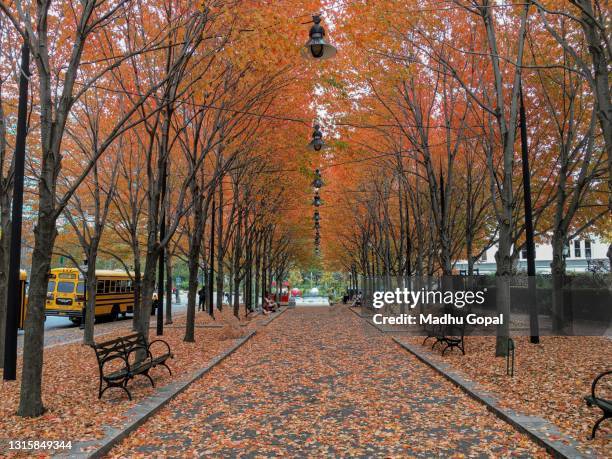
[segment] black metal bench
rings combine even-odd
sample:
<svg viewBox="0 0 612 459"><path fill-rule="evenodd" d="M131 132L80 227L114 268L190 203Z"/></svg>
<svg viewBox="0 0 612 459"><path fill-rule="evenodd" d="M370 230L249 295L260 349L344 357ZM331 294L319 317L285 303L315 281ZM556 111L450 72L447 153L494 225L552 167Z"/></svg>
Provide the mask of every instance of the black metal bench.
<svg viewBox="0 0 612 459"><path fill-rule="evenodd" d="M426 336L422 344L424 346L431 337L435 340L431 348L433 350L438 344L442 344L442 355L444 355L447 350L457 348L465 355L465 345L464 341L465 335L465 313L450 309L445 309L455 317L463 319L461 324L445 324L425 326L424 329Z"/></svg>
<svg viewBox="0 0 612 459"><path fill-rule="evenodd" d="M605 376L612 375L612 370L602 373L596 377L592 383L591 390L591 395L583 397L588 407L596 406L602 410L603 416L597 421L593 427L590 439L595 439L595 434L600 425L604 420L612 417L612 400L606 399L597 395L597 385L602 381Z"/></svg>
<svg viewBox="0 0 612 459"><path fill-rule="evenodd" d="M99 399L107 389L114 387L122 388L127 394L130 401L132 398L126 384L137 375L143 375L149 379L154 388L155 384L148 372L158 366L164 366L172 376L171 370L166 363L167 359L174 358L169 345L165 340L157 339L149 343L141 333L136 333L131 335L95 344L92 346L96 354L100 372ZM167 347L164 351L154 356L151 351L152 346L157 343L161 343Z"/></svg>

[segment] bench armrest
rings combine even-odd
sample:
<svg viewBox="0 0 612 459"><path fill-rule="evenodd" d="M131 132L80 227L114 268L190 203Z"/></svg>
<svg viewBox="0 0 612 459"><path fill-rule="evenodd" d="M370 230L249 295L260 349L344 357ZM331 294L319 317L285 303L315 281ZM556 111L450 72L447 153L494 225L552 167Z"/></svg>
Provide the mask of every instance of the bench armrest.
<svg viewBox="0 0 612 459"><path fill-rule="evenodd" d="M124 362L126 371L129 373L130 372L130 368L129 361L127 357L127 356L120 354L113 354L103 359L99 360L99 367L102 378L104 378L105 373L104 372L104 366L109 362L115 360L121 360Z"/></svg>
<svg viewBox="0 0 612 459"><path fill-rule="evenodd" d="M129 366L129 356L133 353L140 351L143 351L146 355L145 359L143 359L143 361L148 359L151 363L153 359L151 353L146 346L133 346L126 354L126 360ZM128 367L131 372L131 369L128 365Z"/></svg>
<svg viewBox="0 0 612 459"><path fill-rule="evenodd" d="M596 394L596 387L599 381L604 377L608 375L612 374L612 370L611 370L604 372L599 375L593 380L591 388L591 395L592 399L602 399L602 397L598 397Z"/></svg>
<svg viewBox="0 0 612 459"><path fill-rule="evenodd" d="M164 344L166 346L167 350L167 355L168 353L171 357L172 355L171 349L168 343L162 339L157 339L152 341L151 341L148 346L149 353L152 353L150 352L151 346L155 343L160 342Z"/></svg>

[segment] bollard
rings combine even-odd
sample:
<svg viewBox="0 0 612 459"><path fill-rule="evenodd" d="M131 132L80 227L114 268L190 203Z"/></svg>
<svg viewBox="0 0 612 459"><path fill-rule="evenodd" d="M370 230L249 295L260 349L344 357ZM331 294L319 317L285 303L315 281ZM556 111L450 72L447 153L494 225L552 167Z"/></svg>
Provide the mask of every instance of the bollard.
<svg viewBox="0 0 612 459"><path fill-rule="evenodd" d="M506 369L507 371L507 375L513 377L514 375L514 370L515 350L515 346L514 342L512 338L508 338L508 342L507 363Z"/></svg>

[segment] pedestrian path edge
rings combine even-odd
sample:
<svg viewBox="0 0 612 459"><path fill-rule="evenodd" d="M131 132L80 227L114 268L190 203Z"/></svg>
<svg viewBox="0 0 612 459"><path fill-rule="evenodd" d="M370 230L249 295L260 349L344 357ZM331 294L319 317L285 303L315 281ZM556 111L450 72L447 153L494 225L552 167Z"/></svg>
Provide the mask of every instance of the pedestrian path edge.
<svg viewBox="0 0 612 459"><path fill-rule="evenodd" d="M483 390L475 383L466 379L451 369L450 365L432 360L422 351L413 345L403 342L396 337L390 336L396 343L424 363L436 371L472 398L486 406L489 411L521 432L527 435L536 443L543 447L556 458L593 458L597 456L584 454L578 451L576 442L559 431L555 425L540 417L530 416L502 407L496 398ZM366 316L360 314L352 308L348 308L355 314L383 334L389 333L382 330Z"/></svg>
<svg viewBox="0 0 612 459"><path fill-rule="evenodd" d="M191 385L204 376L213 368L237 350L254 336L258 330L253 330L244 337L240 338L228 349L221 354L215 357L203 368L191 374L187 380L183 379L167 385L160 389L154 394L144 399L126 413L127 420L119 427L105 427L105 436L101 439L74 443L71 451L63 454L58 454L57 457L78 458L89 458L93 459L102 457L130 434Z"/></svg>

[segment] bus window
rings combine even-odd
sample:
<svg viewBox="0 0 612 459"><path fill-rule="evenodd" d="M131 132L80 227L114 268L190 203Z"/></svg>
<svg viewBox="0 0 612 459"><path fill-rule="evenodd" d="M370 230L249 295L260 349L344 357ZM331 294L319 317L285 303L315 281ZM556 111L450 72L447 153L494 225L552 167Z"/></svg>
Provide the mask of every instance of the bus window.
<svg viewBox="0 0 612 459"><path fill-rule="evenodd" d="M126 288L126 292L133 292L133 287L132 282L131 280L127 280L126 283L127 283Z"/></svg>
<svg viewBox="0 0 612 459"><path fill-rule="evenodd" d="M117 282L115 280L111 280L110 283L110 288L109 292L112 293L116 293L117 291Z"/></svg>
<svg viewBox="0 0 612 459"><path fill-rule="evenodd" d="M83 294L85 289L85 286L83 282L79 282L77 285L77 294Z"/></svg>
<svg viewBox="0 0 612 459"><path fill-rule="evenodd" d="M105 280L104 283L104 293L109 293L110 291L110 280Z"/></svg>
<svg viewBox="0 0 612 459"><path fill-rule="evenodd" d="M57 292L60 293L73 293L75 285L74 282L59 281L57 287Z"/></svg>
<svg viewBox="0 0 612 459"><path fill-rule="evenodd" d="M55 288L55 281L49 281L48 284L47 292L50 293L54 292Z"/></svg>
<svg viewBox="0 0 612 459"><path fill-rule="evenodd" d="M97 282L96 293L100 294L104 292L104 281L102 280L98 280Z"/></svg>

